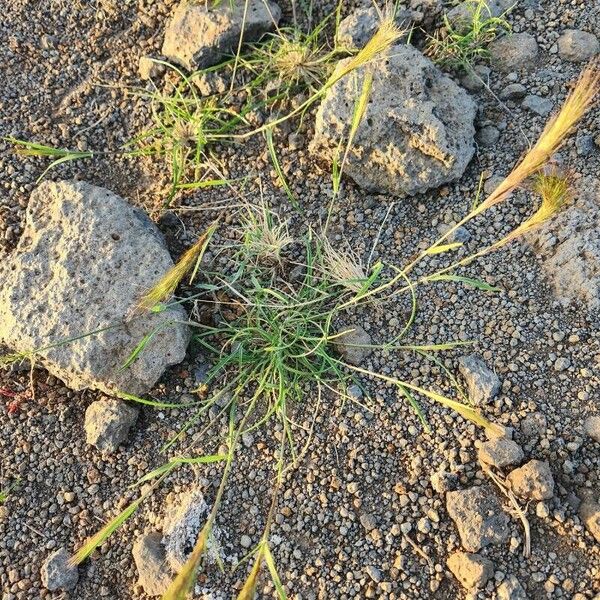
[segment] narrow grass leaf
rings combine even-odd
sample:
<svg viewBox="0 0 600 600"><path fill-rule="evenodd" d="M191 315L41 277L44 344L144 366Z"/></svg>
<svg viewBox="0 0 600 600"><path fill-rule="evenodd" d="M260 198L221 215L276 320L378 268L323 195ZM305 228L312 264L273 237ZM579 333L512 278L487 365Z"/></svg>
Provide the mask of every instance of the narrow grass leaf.
<svg viewBox="0 0 600 600"><path fill-rule="evenodd" d="M484 281L478 279L449 274L441 274L437 275L433 275L426 278L429 282L446 281L460 283L464 283L464 284L477 289L488 292L500 292L501 288L493 286Z"/></svg>
<svg viewBox="0 0 600 600"><path fill-rule="evenodd" d="M111 520L84 544L70 559L71 564L75 565L79 565L87 558L101 545L124 523L134 514L144 500L153 492L155 488L162 479L161 478L137 499L126 507L124 510Z"/></svg>
<svg viewBox="0 0 600 600"><path fill-rule="evenodd" d="M291 189L288 184L280 164L273 141L273 128L267 128L265 131L265 137L269 154L273 165L282 186L292 205L298 210L300 209L299 204Z"/></svg>
<svg viewBox="0 0 600 600"><path fill-rule="evenodd" d="M237 597L237 600L254 600L255 598L257 584L263 558L263 551L261 547L256 557L252 568L240 592Z"/></svg>
<svg viewBox="0 0 600 600"><path fill-rule="evenodd" d="M272 580L277 592L279 600L287 600L287 596L282 584L275 565L274 559L269 548L265 543L263 552L265 561L268 567Z"/></svg>
<svg viewBox="0 0 600 600"><path fill-rule="evenodd" d="M442 253L459 248L463 246L463 242L455 242L431 247L424 252L429 255L433 255Z"/></svg>

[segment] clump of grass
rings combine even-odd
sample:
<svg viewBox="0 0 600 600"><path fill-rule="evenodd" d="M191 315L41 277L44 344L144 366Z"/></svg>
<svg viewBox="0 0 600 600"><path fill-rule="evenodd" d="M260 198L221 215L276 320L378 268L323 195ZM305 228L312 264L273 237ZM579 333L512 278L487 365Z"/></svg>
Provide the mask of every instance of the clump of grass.
<svg viewBox="0 0 600 600"><path fill-rule="evenodd" d="M505 17L505 13L498 17L493 17L486 0L468 0L468 18L459 20L457 24L453 25L445 14L444 19L444 28L429 38L426 48L426 53L431 59L442 67L467 71L471 71L474 64L479 61L490 59L488 45L504 32L510 31L511 27Z"/></svg>
<svg viewBox="0 0 600 600"><path fill-rule="evenodd" d="M239 227L242 240L239 250L244 261L270 267L277 265L282 266L283 252L293 241L288 230L287 222L280 220L266 205L263 201L259 207L248 206L241 218Z"/></svg>

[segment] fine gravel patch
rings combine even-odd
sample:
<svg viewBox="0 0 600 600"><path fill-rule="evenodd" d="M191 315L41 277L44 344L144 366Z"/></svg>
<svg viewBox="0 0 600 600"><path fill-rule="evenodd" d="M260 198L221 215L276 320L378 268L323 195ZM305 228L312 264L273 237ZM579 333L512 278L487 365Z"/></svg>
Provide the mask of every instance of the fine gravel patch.
<svg viewBox="0 0 600 600"><path fill-rule="evenodd" d="M446 369L461 381L458 358L472 351L499 378L500 390L482 409L488 417L512 429L526 461L547 461L554 481L553 497L529 502L528 517L532 531L532 557L523 558L523 529L519 520L510 517L505 541L485 547L477 553L493 563L494 573L478 592L483 599L560 598L590 600L599 592L600 558L597 547L600 447L585 420L598 413L600 354L600 316L574 286L567 302L546 263L560 244L545 249L526 242L510 245L461 271L501 289L491 294L452 283L437 283L419 291L419 309L406 343L431 344L449 340L475 341L471 350L443 353L440 365L411 353L374 350L362 366L450 393ZM360 378L368 397L355 390L356 403L331 396L314 422L312 437L298 469L288 474L274 520L272 550L288 593L317 598L465 598L467 593L448 568L447 559L462 549L458 529L446 511L446 492L491 484L476 459L484 434L445 408L423 405L432 431L426 432L402 396L391 385ZM143 407L126 443L108 456L85 443L84 410L104 394L91 390L74 391L43 370L0 370L0 490L18 481L0 507L0 588L9 600L62 596L42 587L42 562L62 547L70 553L138 495L127 487L169 458L159 450L194 413L184 407L172 410ZM139 79L138 68L141 56L159 56L174 1L75 2L16 0L5 5L0 25L1 133L61 147L115 149L152 124L147 101L126 91L134 86L153 86ZM551 3L520 3L508 17L515 33L532 35L538 47L506 67L486 67L485 81L510 109L506 111L480 86L469 91L477 105L476 129L494 128L495 143L479 145L461 180L401 201L385 194L364 192L347 177L330 222L331 243L349 244L359 256L401 266L438 234L466 214L476 198L481 174L485 191L491 190L540 132L547 118L521 104L531 94L559 107L582 64L560 57L558 39L570 29L598 35L599 8L592 2ZM229 179L248 177L247 195L263 199L289 221L289 230L298 235L323 221L332 195L331 172L305 147L314 134L314 113L308 113L301 124L285 127L275 135L277 155L290 186L305 211L299 215L289 203L260 139L215 148L223 171ZM227 190L197 190L183 195L175 210L158 217L171 181L163 164L144 157L99 156L96 160L62 165L48 176L54 180L77 178L111 190L153 216L174 257L192 244L216 216L210 208L240 201ZM260 536L273 482L272 457L278 446L275 429L247 438L218 517L226 571L210 566L201 574L209 590L238 591L247 572L230 570ZM88 600L103 598L147 600L131 550L141 534L162 531L165 507L198 483L198 473L181 468L80 570L73 598ZM7 261L26 225L25 210L45 162L12 154L7 143L0 140L0 168L5 175L0 196L0 260ZM591 189L600 172L599 113L593 110L561 151L561 160L570 170L577 190ZM522 189L508 202L466 227L466 247L477 248L506 233L532 212L533 195ZM192 348L182 364L169 370L150 392L151 398L186 404L206 373L205 360ZM392 340L401 333L410 304L400 299L353 313L352 317L376 343ZM202 435L203 420L187 431L191 454L215 453L216 439ZM221 470L219 464L198 468L207 504L214 498ZM235 242L235 216L215 236L216 247ZM295 420L309 431L314 421L307 404L296 407ZM335 11L333 1L314 3L313 21ZM292 3L281 2L283 23L292 23ZM261 582L261 597L275 597L267 576ZM371 2L344 2L344 15ZM576 195L563 217L577 213L581 194Z"/></svg>

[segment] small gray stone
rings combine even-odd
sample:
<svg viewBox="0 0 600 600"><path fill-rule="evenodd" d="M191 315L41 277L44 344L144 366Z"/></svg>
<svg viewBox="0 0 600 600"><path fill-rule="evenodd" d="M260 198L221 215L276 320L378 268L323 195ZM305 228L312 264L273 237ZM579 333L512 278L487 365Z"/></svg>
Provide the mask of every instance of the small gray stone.
<svg viewBox="0 0 600 600"><path fill-rule="evenodd" d="M506 86L500 93L500 98L506 100L510 100L515 101L524 98L527 92L526 86L518 83L514 83Z"/></svg>
<svg viewBox="0 0 600 600"><path fill-rule="evenodd" d="M561 357L557 358L554 364L554 369L559 372L564 371L569 368L571 363L569 358L567 357Z"/></svg>
<svg viewBox="0 0 600 600"><path fill-rule="evenodd" d="M204 72L200 71L190 78L192 82L199 91L202 96L210 96L223 93L227 88L227 80L218 72Z"/></svg>
<svg viewBox="0 0 600 600"><path fill-rule="evenodd" d="M516 495L522 498L532 500L544 500L552 498L554 494L554 481L548 462L536 460L532 460L519 468L514 470L508 475L507 480L510 484L512 489Z"/></svg>
<svg viewBox="0 0 600 600"><path fill-rule="evenodd" d="M85 411L85 427L87 443L93 445L103 453L113 453L127 438L130 429L137 419L139 411L137 407L128 404L124 401L119 399L101 399L91 403Z"/></svg>
<svg viewBox="0 0 600 600"><path fill-rule="evenodd" d="M496 40L489 45L489 50L491 54L492 62L499 70L506 73L524 68L530 69L534 64L537 58L539 50L536 40L531 34L525 33L517 33L512 35L506 35Z"/></svg>
<svg viewBox="0 0 600 600"><path fill-rule="evenodd" d="M477 134L476 139L479 145L486 147L494 146L498 140L500 136L500 131L496 127L492 126L485 126L480 129Z"/></svg>
<svg viewBox="0 0 600 600"><path fill-rule="evenodd" d="M583 134L579 132L575 139L575 144L578 156L588 156L595 151L596 147L593 136L588 134Z"/></svg>
<svg viewBox="0 0 600 600"><path fill-rule="evenodd" d="M363 513L360 517L360 523L368 533L369 532L376 528L377 524L374 516L369 513Z"/></svg>
<svg viewBox="0 0 600 600"><path fill-rule="evenodd" d="M244 41L249 42L258 40L265 33L277 25L281 16L281 9L273 2L266 0L226 0L215 4L200 2L179 2L166 28L162 54L172 61L192 71L214 65L221 61L228 53L236 50L244 26Z"/></svg>
<svg viewBox="0 0 600 600"><path fill-rule="evenodd" d="M252 540L250 536L243 534L240 539L240 544L243 548L248 549L252 544Z"/></svg>
<svg viewBox="0 0 600 600"><path fill-rule="evenodd" d="M497 588L497 600L528 600L526 593L519 581L514 575L509 575L504 580Z"/></svg>
<svg viewBox="0 0 600 600"><path fill-rule="evenodd" d="M595 441L600 443L600 415L591 415L585 420L584 425L584 429L587 435L591 437Z"/></svg>
<svg viewBox="0 0 600 600"><path fill-rule="evenodd" d="M433 489L437 492L441 494L446 492L455 490L458 484L458 475L444 471L439 471L431 475L430 479Z"/></svg>
<svg viewBox="0 0 600 600"><path fill-rule="evenodd" d="M501 384L497 375L487 367L483 361L475 355L471 355L459 358L459 370L466 381L468 394L471 401L477 406L491 402L500 390Z"/></svg>
<svg viewBox="0 0 600 600"><path fill-rule="evenodd" d="M564 60L575 62L582 62L591 58L600 52L600 43L595 35L581 30L567 30L558 38L558 52L560 57Z"/></svg>
<svg viewBox="0 0 600 600"><path fill-rule="evenodd" d="M503 468L510 465L518 464L524 459L524 453L520 446L512 440L504 438L495 438L481 444L478 453L478 457L481 462L499 468Z"/></svg>
<svg viewBox="0 0 600 600"><path fill-rule="evenodd" d="M599 544L600 542L600 505L591 498L588 497L583 501L579 507L579 516L587 529Z"/></svg>
<svg viewBox="0 0 600 600"><path fill-rule="evenodd" d="M522 106L531 111L541 116L545 116L549 114L552 110L554 105L552 101L546 98L543 98L539 96L530 94L526 96L522 103Z"/></svg>
<svg viewBox="0 0 600 600"><path fill-rule="evenodd" d="M157 77L163 72L164 68L163 66L155 62L151 57L145 56L140 56L138 70L141 79L146 80L153 79Z"/></svg>
<svg viewBox="0 0 600 600"><path fill-rule="evenodd" d="M490 560L479 555L463 552L456 552L447 559L447 565L449 569L464 588L468 590L482 588L492 576L494 573L494 568L493 564Z"/></svg>
<svg viewBox="0 0 600 600"><path fill-rule="evenodd" d="M527 415L520 423L520 428L523 435L529 438L539 437L545 433L547 426L547 421L545 415L539 412L535 412Z"/></svg>
<svg viewBox="0 0 600 600"><path fill-rule="evenodd" d="M365 569L369 577L376 583L377 583L381 582L382 578L382 573L377 567L370 565Z"/></svg>
<svg viewBox="0 0 600 600"><path fill-rule="evenodd" d="M370 335L359 325L352 325L341 329L344 333L335 339L335 346L339 354L348 362L353 365L360 365L372 352L372 348L369 347L372 343Z"/></svg>
<svg viewBox="0 0 600 600"><path fill-rule="evenodd" d="M162 535L158 532L151 532L153 533L141 535L134 543L132 551L133 558L138 572L138 582L148 596L158 596L164 594L171 582L173 575L166 562L166 556L165 549L162 543Z"/></svg>
<svg viewBox="0 0 600 600"><path fill-rule="evenodd" d="M66 549L61 547L50 555L43 563L41 569L41 574L42 584L50 591L63 590L68 591L74 589L78 581L78 568L70 563L70 555Z"/></svg>
<svg viewBox="0 0 600 600"><path fill-rule="evenodd" d="M459 533L463 547L469 552L476 552L489 544L500 543L508 537L509 531L508 527L509 517L504 513L495 493L489 486L475 486L468 489L454 491L446 493L446 505L449 515L454 521Z"/></svg>

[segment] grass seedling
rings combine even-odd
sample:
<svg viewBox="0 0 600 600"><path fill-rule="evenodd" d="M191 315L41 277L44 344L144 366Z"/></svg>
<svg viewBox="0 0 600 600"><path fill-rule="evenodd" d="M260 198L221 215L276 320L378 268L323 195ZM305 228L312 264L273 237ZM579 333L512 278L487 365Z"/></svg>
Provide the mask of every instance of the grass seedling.
<svg viewBox="0 0 600 600"><path fill-rule="evenodd" d="M5 503L12 492L17 488L20 483L20 479L18 479L15 481L6 488L2 490L0 490L0 504L1 504Z"/></svg>
<svg viewBox="0 0 600 600"><path fill-rule="evenodd" d="M505 13L499 17L493 17L486 0L468 0L468 15L453 25L444 14L444 28L433 36L430 36L426 49L426 54L442 67L472 72L474 64L482 60L488 60L490 56L488 45L504 32L510 31L511 27L505 17Z"/></svg>

